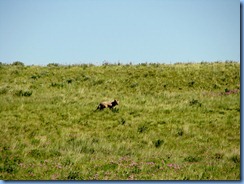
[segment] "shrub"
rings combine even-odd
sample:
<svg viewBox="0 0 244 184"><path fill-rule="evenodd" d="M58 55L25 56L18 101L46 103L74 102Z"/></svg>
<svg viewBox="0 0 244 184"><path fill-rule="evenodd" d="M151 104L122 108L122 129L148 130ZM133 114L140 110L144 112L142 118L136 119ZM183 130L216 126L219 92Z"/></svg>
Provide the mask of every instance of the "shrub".
<svg viewBox="0 0 244 184"><path fill-rule="evenodd" d="M80 174L79 171L70 171L68 175L67 179L72 180L79 180L80 179L79 174Z"/></svg>
<svg viewBox="0 0 244 184"><path fill-rule="evenodd" d="M114 170L118 167L118 164L116 163L108 163L110 164L106 164L102 166L101 167L101 168L103 171Z"/></svg>
<svg viewBox="0 0 244 184"><path fill-rule="evenodd" d="M36 80L36 79L40 78L40 75L32 75L31 78Z"/></svg>
<svg viewBox="0 0 244 184"><path fill-rule="evenodd" d="M189 162L196 162L200 161L200 158L199 157L189 156L185 158L184 157L184 161Z"/></svg>
<svg viewBox="0 0 244 184"><path fill-rule="evenodd" d="M4 161L4 165L3 170L4 171L8 173L12 174L17 172L17 164L12 160L7 157Z"/></svg>
<svg viewBox="0 0 244 184"><path fill-rule="evenodd" d="M119 119L119 124L124 125L126 122L127 121L123 118L122 117L120 121Z"/></svg>
<svg viewBox="0 0 244 184"><path fill-rule="evenodd" d="M111 65L108 61L104 60L102 65L105 66Z"/></svg>
<svg viewBox="0 0 244 184"><path fill-rule="evenodd" d="M62 83L58 83L52 82L51 85L51 87L56 87L60 88L64 87L64 84Z"/></svg>
<svg viewBox="0 0 244 184"><path fill-rule="evenodd" d="M239 155L235 155L230 158L232 162L233 161L235 163L240 163L240 156Z"/></svg>
<svg viewBox="0 0 244 184"><path fill-rule="evenodd" d="M8 91L7 87L4 87L0 88L0 94L6 94Z"/></svg>
<svg viewBox="0 0 244 184"><path fill-rule="evenodd" d="M138 131L140 133L146 132L145 131L149 128L147 126L143 124L144 125L139 125L138 128L137 132Z"/></svg>
<svg viewBox="0 0 244 184"><path fill-rule="evenodd" d="M32 95L32 91L27 91L19 90L15 92L15 95L19 96L23 96L28 97Z"/></svg>
<svg viewBox="0 0 244 184"><path fill-rule="evenodd" d="M71 84L73 81L73 79L70 79L66 80L68 84Z"/></svg>
<svg viewBox="0 0 244 184"><path fill-rule="evenodd" d="M38 158L42 158L46 156L46 152L43 150L38 149L34 149L30 151L29 154L31 157Z"/></svg>
<svg viewBox="0 0 244 184"><path fill-rule="evenodd" d="M4 171L10 174L13 174L18 172L18 164L22 162L23 160L19 157L18 156L12 157L11 155L7 155L7 156L4 161L3 171Z"/></svg>
<svg viewBox="0 0 244 184"><path fill-rule="evenodd" d="M189 88L190 87L193 87L195 83L195 81L192 81L188 83Z"/></svg>
<svg viewBox="0 0 244 184"><path fill-rule="evenodd" d="M24 65L24 63L19 61L16 61L11 64L14 66L19 66L23 67Z"/></svg>
<svg viewBox="0 0 244 184"><path fill-rule="evenodd" d="M138 87L136 86L140 85L136 82L133 83L129 86L132 88Z"/></svg>
<svg viewBox="0 0 244 184"><path fill-rule="evenodd" d="M161 146L164 142L164 140L159 139L155 141L153 141L154 146L157 148Z"/></svg>
<svg viewBox="0 0 244 184"><path fill-rule="evenodd" d="M190 106L197 105L195 106L200 106L201 108L202 104L197 100L194 99L189 102Z"/></svg>
<svg viewBox="0 0 244 184"><path fill-rule="evenodd" d="M149 64L146 62L138 64L142 66L147 66Z"/></svg>
<svg viewBox="0 0 244 184"><path fill-rule="evenodd" d="M217 153L215 154L214 155L214 159L218 160L223 158L224 155L221 153Z"/></svg>
<svg viewBox="0 0 244 184"><path fill-rule="evenodd" d="M58 67L60 65L57 63L50 63L46 66L51 67Z"/></svg>
<svg viewBox="0 0 244 184"><path fill-rule="evenodd" d="M184 133L182 129L178 129L177 134L179 136L183 136L183 132Z"/></svg>

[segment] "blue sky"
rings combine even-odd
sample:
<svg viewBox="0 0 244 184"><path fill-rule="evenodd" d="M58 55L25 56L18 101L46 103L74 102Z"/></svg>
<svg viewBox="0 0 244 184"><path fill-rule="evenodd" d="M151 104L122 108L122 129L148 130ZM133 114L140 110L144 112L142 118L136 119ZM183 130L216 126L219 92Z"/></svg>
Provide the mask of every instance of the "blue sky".
<svg viewBox="0 0 244 184"><path fill-rule="evenodd" d="M222 61L229 60L240 61L240 1L236 0L0 0L0 62L7 63L11 63L14 61L20 61L28 65L34 64L43 65L50 63L72 64L85 63L102 64L105 60L111 63L127 63L156 62L163 63L186 62L217 61Z"/></svg>

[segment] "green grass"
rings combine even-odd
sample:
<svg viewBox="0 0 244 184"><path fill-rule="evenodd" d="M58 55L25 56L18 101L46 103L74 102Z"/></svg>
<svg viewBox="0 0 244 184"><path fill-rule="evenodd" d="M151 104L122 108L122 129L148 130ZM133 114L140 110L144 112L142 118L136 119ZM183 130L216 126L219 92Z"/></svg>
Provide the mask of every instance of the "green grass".
<svg viewBox="0 0 244 184"><path fill-rule="evenodd" d="M56 64L50 64L46 66L26 66L15 61L12 65L0 64L0 180L7 180L168 180L240 180L240 62L224 62L185 64L157 64L119 65L105 64L101 66L85 65L63 66ZM101 111L94 112L100 101L118 99L121 103L113 110L106 109Z"/></svg>

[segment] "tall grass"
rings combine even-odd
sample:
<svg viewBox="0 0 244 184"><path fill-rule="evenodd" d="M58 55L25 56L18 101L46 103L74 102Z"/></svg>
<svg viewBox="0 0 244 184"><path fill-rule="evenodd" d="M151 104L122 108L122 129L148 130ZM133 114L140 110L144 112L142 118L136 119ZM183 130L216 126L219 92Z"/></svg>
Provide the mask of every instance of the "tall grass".
<svg viewBox="0 0 244 184"><path fill-rule="evenodd" d="M51 64L45 67L36 66L12 65L0 64L0 179L7 180L128 180L240 180L240 63L234 62L223 62L191 64L174 64L108 65L96 66L88 65L61 66L57 64ZM114 109L94 112L99 101L118 99L121 103Z"/></svg>

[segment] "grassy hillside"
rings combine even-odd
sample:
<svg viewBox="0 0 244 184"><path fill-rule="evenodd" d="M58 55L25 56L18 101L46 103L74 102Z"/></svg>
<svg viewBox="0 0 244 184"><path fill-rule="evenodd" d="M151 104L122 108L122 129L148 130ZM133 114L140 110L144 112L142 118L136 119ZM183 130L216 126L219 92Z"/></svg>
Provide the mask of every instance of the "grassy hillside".
<svg viewBox="0 0 244 184"><path fill-rule="evenodd" d="M62 66L51 64L47 66L22 66L20 62L10 65L0 64L0 179L7 180L127 180L240 180L240 63L234 62L223 62L207 63L203 62L196 64L169 64L111 65L96 66L90 65ZM106 109L102 111L94 112L99 102L118 98L120 104L113 110Z"/></svg>

